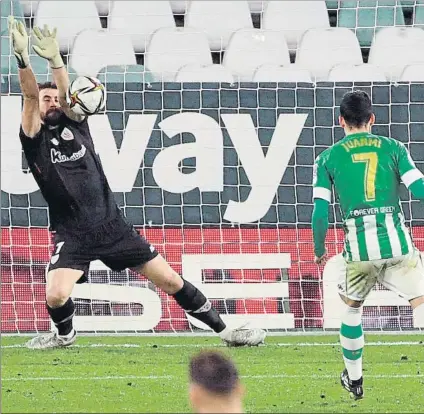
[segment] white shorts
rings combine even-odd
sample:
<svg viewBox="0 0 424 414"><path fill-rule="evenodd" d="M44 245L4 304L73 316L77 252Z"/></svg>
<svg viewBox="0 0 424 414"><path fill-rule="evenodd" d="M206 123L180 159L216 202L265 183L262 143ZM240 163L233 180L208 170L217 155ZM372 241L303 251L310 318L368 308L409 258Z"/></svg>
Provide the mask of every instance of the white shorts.
<svg viewBox="0 0 424 414"><path fill-rule="evenodd" d="M338 287L339 294L356 301L364 301L374 286L378 282L401 297L409 301L413 299L424 295L424 267L422 255L419 251L415 251L407 255L395 258L360 262L346 262L342 254L333 257L327 262L324 272L331 272L335 276L337 273Z"/></svg>

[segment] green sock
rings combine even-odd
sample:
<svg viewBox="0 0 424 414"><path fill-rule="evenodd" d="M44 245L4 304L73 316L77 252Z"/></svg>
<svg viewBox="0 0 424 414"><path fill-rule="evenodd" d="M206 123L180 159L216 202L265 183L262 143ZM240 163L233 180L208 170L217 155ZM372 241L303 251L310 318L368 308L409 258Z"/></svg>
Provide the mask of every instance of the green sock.
<svg viewBox="0 0 424 414"><path fill-rule="evenodd" d="M350 378L352 380L359 380L362 376L362 357L364 345L364 338L361 319L362 313L361 308L352 308L348 307L342 317L342 322L340 332L340 340L342 348L344 362Z"/></svg>

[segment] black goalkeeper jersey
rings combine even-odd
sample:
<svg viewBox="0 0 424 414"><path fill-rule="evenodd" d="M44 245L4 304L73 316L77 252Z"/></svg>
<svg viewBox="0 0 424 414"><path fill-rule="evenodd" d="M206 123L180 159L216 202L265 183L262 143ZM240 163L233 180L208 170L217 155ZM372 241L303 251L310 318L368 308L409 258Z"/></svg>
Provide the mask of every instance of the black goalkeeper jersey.
<svg viewBox="0 0 424 414"><path fill-rule="evenodd" d="M27 137L21 127L20 132L20 138L29 167L49 207L51 230L77 232L85 232L117 217L120 212L106 178L98 156L95 151L88 125L87 119L79 123L74 121L63 115L59 126L54 130L43 124L38 134L33 138Z"/></svg>

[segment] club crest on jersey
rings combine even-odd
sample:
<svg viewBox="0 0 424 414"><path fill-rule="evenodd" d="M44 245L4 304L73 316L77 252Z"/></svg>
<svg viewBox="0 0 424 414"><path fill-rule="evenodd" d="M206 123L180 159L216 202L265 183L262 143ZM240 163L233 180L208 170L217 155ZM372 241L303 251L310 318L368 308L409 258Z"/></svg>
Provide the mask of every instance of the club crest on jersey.
<svg viewBox="0 0 424 414"><path fill-rule="evenodd" d="M74 135L73 134L69 129L65 127L62 132L60 137L67 141L73 140L74 139Z"/></svg>

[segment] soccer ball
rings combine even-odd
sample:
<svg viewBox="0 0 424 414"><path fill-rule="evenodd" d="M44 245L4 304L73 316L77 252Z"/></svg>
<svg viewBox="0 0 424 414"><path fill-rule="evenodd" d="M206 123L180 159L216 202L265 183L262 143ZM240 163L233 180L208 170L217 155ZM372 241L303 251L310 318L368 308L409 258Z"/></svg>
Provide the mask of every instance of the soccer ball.
<svg viewBox="0 0 424 414"><path fill-rule="evenodd" d="M93 77L84 76L80 76L71 83L68 89L66 98L69 106L74 113L85 116L96 114L104 108L106 99L105 100L106 95L104 86L99 80Z"/></svg>

